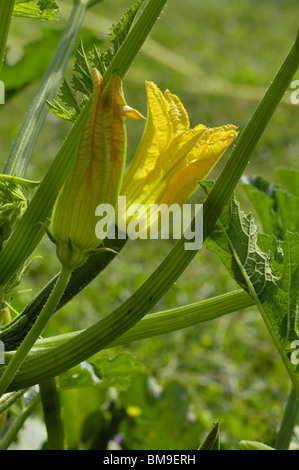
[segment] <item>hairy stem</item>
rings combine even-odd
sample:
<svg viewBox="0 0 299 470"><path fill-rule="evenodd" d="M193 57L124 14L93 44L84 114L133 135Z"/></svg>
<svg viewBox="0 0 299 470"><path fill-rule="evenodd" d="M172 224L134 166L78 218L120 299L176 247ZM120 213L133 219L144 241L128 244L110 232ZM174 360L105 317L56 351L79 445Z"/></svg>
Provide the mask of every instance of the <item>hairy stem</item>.
<svg viewBox="0 0 299 470"><path fill-rule="evenodd" d="M25 358L42 332L56 307L64 291L70 277L71 273L70 269L63 267L57 282L48 300L38 318L16 352L16 353L5 369L0 381L0 398L7 389Z"/></svg>
<svg viewBox="0 0 299 470"><path fill-rule="evenodd" d="M47 445L47 450L65 450L66 446L65 442L61 403L59 388L59 381L58 376L54 378L51 378L44 381L39 384L41 398L48 438Z"/></svg>

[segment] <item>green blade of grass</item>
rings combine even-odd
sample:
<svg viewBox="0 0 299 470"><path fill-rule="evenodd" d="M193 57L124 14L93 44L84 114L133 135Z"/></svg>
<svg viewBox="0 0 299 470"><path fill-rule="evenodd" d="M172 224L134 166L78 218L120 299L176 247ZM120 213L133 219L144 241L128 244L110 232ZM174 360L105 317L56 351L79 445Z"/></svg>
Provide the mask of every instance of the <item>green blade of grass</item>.
<svg viewBox="0 0 299 470"><path fill-rule="evenodd" d="M4 167L3 173L23 177L25 174L34 147L46 117L48 110L46 104L46 100L51 100L54 96L66 66L84 19L86 11L86 0L75 1L72 11L65 28L62 37L51 62L45 74L37 92L28 110L14 143Z"/></svg>
<svg viewBox="0 0 299 470"><path fill-rule="evenodd" d="M5 55L6 45L12 14L15 1L16 0L0 0L0 16L1 20L0 37L0 74L1 76L1 71L3 60Z"/></svg>

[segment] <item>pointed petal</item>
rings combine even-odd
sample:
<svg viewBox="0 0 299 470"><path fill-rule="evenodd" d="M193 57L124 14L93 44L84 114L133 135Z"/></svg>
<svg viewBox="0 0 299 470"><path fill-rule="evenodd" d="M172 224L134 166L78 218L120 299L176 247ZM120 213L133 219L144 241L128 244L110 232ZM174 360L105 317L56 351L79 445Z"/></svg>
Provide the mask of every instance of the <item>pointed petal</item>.
<svg viewBox="0 0 299 470"><path fill-rule="evenodd" d="M189 129L190 126L189 119L187 112L183 105L177 96L173 94L168 90L165 90L164 96L169 105L169 115L172 122L174 135Z"/></svg>
<svg viewBox="0 0 299 470"><path fill-rule="evenodd" d="M215 128L207 129L189 154L184 163L177 168L178 171L173 175L169 183L167 190L161 199L161 203L172 204L174 201L180 204L187 200L198 187L198 181L206 178L228 146L234 141L237 135L235 126L231 125Z"/></svg>

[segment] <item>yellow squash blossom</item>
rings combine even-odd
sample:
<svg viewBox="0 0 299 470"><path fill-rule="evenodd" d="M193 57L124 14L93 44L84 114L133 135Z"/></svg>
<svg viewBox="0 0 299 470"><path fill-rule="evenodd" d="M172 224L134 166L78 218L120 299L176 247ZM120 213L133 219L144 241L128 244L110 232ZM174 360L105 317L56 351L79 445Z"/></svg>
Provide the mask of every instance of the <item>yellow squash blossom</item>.
<svg viewBox="0 0 299 470"><path fill-rule="evenodd" d="M233 142L237 135L235 125L226 125L214 128L208 128L201 124L191 129L187 112L178 97L168 90L163 94L153 82L146 82L148 110L147 122L142 139L135 155L125 174L120 195L126 198L126 208L135 207L138 220L148 221L151 205L162 205L183 204L198 187L198 180L204 180L228 146ZM117 217L119 228L124 231L134 216L134 210L131 211L131 218L123 205L119 205ZM151 213L150 223L154 222L153 217L158 217L158 211L155 215ZM149 225L145 223L144 232L149 231Z"/></svg>
<svg viewBox="0 0 299 470"><path fill-rule="evenodd" d="M83 131L76 160L59 194L55 204L52 219L52 235L57 246L57 254L62 264L71 268L82 263L85 259L87 253L99 246L99 241L95 234L95 209L101 203L110 204L115 207L121 183L124 169L126 145L126 132L124 122L124 118L138 119L142 118L141 114L127 105L124 97L121 80L117 75L113 74L108 83L104 85L103 78L95 68L93 73L94 93L91 111L88 116Z"/></svg>

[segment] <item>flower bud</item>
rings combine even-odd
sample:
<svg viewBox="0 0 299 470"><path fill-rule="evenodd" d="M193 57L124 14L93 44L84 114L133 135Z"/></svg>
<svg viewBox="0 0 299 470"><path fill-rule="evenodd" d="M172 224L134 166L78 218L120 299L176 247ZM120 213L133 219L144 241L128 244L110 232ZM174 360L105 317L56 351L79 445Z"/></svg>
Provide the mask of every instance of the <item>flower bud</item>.
<svg viewBox="0 0 299 470"><path fill-rule="evenodd" d="M99 241L95 234L95 209L100 203L115 205L120 188L124 169L126 148L126 132L124 118L139 119L143 116L137 111L127 106L123 93L121 80L117 75L113 74L107 84L104 86L103 78L95 68L93 74L94 92L92 106L83 130L76 160L59 194L54 207L52 218L52 236L57 246L57 256L63 265L73 268L82 263L90 252L98 247Z"/></svg>

